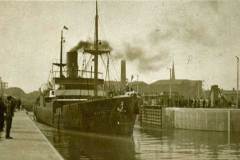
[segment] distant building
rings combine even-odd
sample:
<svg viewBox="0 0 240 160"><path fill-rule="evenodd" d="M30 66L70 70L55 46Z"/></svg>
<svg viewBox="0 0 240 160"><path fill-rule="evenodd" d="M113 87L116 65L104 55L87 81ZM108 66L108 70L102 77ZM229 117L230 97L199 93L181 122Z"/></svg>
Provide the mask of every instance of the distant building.
<svg viewBox="0 0 240 160"><path fill-rule="evenodd" d="M105 86L112 86L109 88L115 88L112 90L117 91L122 91L125 83L127 84L129 88L143 95L148 95L151 97L150 95L168 95L170 99L170 97L182 97L186 99L189 98L200 98L203 96L202 85L202 81L200 80L177 79L176 80L175 73L174 62L171 69L170 70L170 79L163 80L159 80L150 84L148 84L142 81L138 81L130 82L126 83L126 63L123 59L121 62L121 81L105 81Z"/></svg>
<svg viewBox="0 0 240 160"><path fill-rule="evenodd" d="M131 86L134 90L138 90L141 94L149 95L153 94L157 94L166 93L171 96L172 94L182 96L185 98L198 98L202 97L203 93L202 88L202 80L196 80L180 79L176 79L175 77L175 73L174 62L170 71L170 79L166 80L159 80L153 83L149 84L143 83L145 82L138 82L140 83L134 82L131 85Z"/></svg>
<svg viewBox="0 0 240 160"><path fill-rule="evenodd" d="M204 93L205 97L210 99L211 103L211 107L236 107L236 103L237 93L235 89L231 90L224 90L219 88L218 85L212 85L211 88L211 90L205 90ZM238 97L239 101L240 101L240 96L239 99Z"/></svg>
<svg viewBox="0 0 240 160"><path fill-rule="evenodd" d="M234 89L232 90L222 90L221 93L223 97L227 100L227 102L234 106L236 106L237 94L236 90ZM238 100L240 103L240 97L239 95Z"/></svg>
<svg viewBox="0 0 240 160"><path fill-rule="evenodd" d="M7 82L2 81L2 78L0 76L0 95L3 95L4 93L4 91L7 87Z"/></svg>
<svg viewBox="0 0 240 160"><path fill-rule="evenodd" d="M144 92L147 94L154 93L168 92L171 96L171 93L176 93L179 95L184 97L185 98L199 98L203 95L202 92L202 81L200 80L194 80L180 79L176 79L174 80L159 80L149 85L148 89Z"/></svg>

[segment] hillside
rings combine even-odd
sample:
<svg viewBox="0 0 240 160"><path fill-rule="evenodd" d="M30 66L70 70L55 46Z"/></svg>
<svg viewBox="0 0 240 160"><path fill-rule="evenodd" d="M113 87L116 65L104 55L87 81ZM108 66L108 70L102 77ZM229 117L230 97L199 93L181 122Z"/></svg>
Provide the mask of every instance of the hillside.
<svg viewBox="0 0 240 160"><path fill-rule="evenodd" d="M12 88L8 88L5 90L5 94L13 96L17 98L23 98L26 94L21 88L15 87L10 87Z"/></svg>
<svg viewBox="0 0 240 160"><path fill-rule="evenodd" d="M7 88L5 91L6 94L9 95L13 96L17 98L20 98L22 102L22 104L29 105L35 104L34 103L39 95L39 92L38 91L34 91L29 93L25 93L21 88L15 87L9 87L11 88Z"/></svg>

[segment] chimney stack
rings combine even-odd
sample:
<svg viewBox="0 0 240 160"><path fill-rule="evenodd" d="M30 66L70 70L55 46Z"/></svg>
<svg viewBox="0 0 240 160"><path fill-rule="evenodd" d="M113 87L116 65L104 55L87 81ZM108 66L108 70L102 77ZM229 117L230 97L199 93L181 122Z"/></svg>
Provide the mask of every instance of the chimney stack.
<svg viewBox="0 0 240 160"><path fill-rule="evenodd" d="M76 51L71 51L67 52L67 77L72 78L77 78L78 76L78 52Z"/></svg>
<svg viewBox="0 0 240 160"><path fill-rule="evenodd" d="M172 67L172 71L171 75L172 73L171 78L173 80L175 80L175 72L174 63L173 61Z"/></svg>
<svg viewBox="0 0 240 160"><path fill-rule="evenodd" d="M122 86L125 86L126 84L126 61L125 60L121 60L121 82Z"/></svg>

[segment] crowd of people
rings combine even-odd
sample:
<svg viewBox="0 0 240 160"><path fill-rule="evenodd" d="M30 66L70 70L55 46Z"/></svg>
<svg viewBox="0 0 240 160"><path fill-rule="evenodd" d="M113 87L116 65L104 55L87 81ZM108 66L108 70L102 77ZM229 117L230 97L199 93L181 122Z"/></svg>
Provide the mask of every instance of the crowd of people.
<svg viewBox="0 0 240 160"><path fill-rule="evenodd" d="M211 100L206 98L189 98L187 99L183 97L175 97L171 99L167 97L157 97L153 98L147 99L145 98L143 101L148 105L159 105L167 107L179 107L196 108L211 108ZM216 102L215 102L216 104L218 103Z"/></svg>
<svg viewBox="0 0 240 160"><path fill-rule="evenodd" d="M174 107L176 106L181 107L196 108L209 108L211 107L211 103L209 99L199 98L191 98L193 99L189 98L190 99L178 98L180 99L170 100L169 99L168 106L169 107Z"/></svg>
<svg viewBox="0 0 240 160"><path fill-rule="evenodd" d="M166 107L178 107L197 108L216 108L214 107L221 108L229 108L233 106L233 103L223 98L219 98L212 101L211 100L210 98L185 98L182 96L177 97L177 96L170 99L171 98L164 96L166 97L149 97L145 96L148 97L143 99L145 105L160 105Z"/></svg>
<svg viewBox="0 0 240 160"><path fill-rule="evenodd" d="M7 98L4 98L2 95L0 98L0 132L3 132L4 130L4 125L5 127L5 138L8 139L12 139L12 136L11 138L10 133L12 125L12 120L14 116L14 113L16 108L20 109L21 103L21 101L11 96L7 96Z"/></svg>

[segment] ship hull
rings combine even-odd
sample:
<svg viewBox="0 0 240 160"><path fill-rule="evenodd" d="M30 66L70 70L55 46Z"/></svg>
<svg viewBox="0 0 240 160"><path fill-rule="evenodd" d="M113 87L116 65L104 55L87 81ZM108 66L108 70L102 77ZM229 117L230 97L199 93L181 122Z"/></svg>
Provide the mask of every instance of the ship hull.
<svg viewBox="0 0 240 160"><path fill-rule="evenodd" d="M45 104L45 106L36 106L34 111L36 118L38 121L60 129L66 129L77 130L83 132L92 132L96 133L113 135L126 136L131 136L133 132L133 128L135 123L136 115L138 112L138 102L137 98L132 96L133 97L120 97L92 100L81 102L74 103L53 101Z"/></svg>

